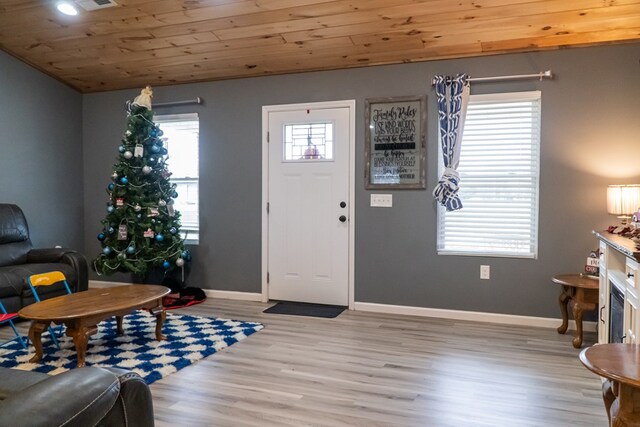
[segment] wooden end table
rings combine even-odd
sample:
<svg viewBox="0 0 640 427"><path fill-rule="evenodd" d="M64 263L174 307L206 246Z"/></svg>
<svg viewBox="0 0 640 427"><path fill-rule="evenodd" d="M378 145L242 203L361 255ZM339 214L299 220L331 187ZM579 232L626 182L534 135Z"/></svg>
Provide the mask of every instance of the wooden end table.
<svg viewBox="0 0 640 427"><path fill-rule="evenodd" d="M42 360L43 352L41 337L42 332L46 331L52 322L58 324L66 324L66 335L72 338L77 351L77 367L85 366L86 349L89 337L97 332L97 324L110 317L115 316L117 321L117 334L123 334L123 317L136 309L146 309L156 316L156 325L155 334L157 340L165 340L162 329L165 318L165 313L161 298L171 292L165 286L147 285L128 285L105 288L96 288L81 292L48 299L25 307L18 312L21 317L32 320L29 332L29 337L35 348L35 355L28 361L32 363Z"/></svg>
<svg viewBox="0 0 640 427"><path fill-rule="evenodd" d="M603 385L603 399L609 416L610 426L621 427L640 425L640 346L635 344L612 343L608 344L595 345L582 351L579 356L580 360L587 369L607 379Z"/></svg>
<svg viewBox="0 0 640 427"><path fill-rule="evenodd" d="M574 319L576 323L576 329L572 343L575 348L581 348L583 340L583 330L582 319L584 311L592 311L596 310L599 302L599 279L583 274L563 274L552 277L552 282L562 285L562 290L559 297L560 310L562 315L562 325L557 328L558 333L563 334L567 331L568 325L568 315L567 304L571 307Z"/></svg>

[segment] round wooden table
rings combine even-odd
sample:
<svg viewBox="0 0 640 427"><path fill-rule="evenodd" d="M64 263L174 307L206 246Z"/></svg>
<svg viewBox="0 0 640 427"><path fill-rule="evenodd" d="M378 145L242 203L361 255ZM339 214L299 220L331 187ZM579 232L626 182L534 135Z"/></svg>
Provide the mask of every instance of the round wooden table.
<svg viewBox="0 0 640 427"><path fill-rule="evenodd" d="M579 357L584 366L591 371L607 379L603 385L603 398L609 417L611 427L640 426L640 345L632 344L611 343L592 346L582 351Z"/></svg>
<svg viewBox="0 0 640 427"><path fill-rule="evenodd" d="M563 334L567 331L568 325L568 313L567 306L568 304L571 308L576 325L576 329L572 343L575 348L581 348L583 340L583 330L582 319L584 311L593 311L597 309L599 298L599 280L591 276L584 274L563 274L552 277L552 282L562 285L562 290L559 297L559 303L562 316L562 325L557 328L558 333Z"/></svg>

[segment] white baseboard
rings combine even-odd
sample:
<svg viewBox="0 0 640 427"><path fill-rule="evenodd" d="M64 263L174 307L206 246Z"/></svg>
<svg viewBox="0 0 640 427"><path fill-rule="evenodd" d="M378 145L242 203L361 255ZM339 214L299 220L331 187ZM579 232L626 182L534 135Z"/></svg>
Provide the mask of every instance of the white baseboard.
<svg viewBox="0 0 640 427"><path fill-rule="evenodd" d="M390 305L373 303L355 302L354 307L355 311L361 311L390 314L440 318L446 319L471 321L524 326L552 328L556 328L561 325L562 321L558 318L548 318L528 316L454 310L408 306ZM596 331L597 323L590 321L584 321L583 325L584 331ZM569 320L569 328L575 330L575 320Z"/></svg>
<svg viewBox="0 0 640 427"><path fill-rule="evenodd" d="M260 293L245 292L235 291L229 291L209 289L203 289L205 293L208 297L224 299L236 300L251 301L262 301L262 294Z"/></svg>
<svg viewBox="0 0 640 427"><path fill-rule="evenodd" d="M202 289L208 297L233 300L256 301L262 301L262 294L249 292L230 291L209 289ZM103 288L113 286L131 285L134 283L122 282L114 282L94 280L89 280L89 288Z"/></svg>

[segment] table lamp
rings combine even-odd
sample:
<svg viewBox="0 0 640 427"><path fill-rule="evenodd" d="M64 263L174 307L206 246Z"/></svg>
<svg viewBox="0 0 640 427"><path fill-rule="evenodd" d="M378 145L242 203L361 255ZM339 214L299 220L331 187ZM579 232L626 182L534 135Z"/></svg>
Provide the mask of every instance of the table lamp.
<svg viewBox="0 0 640 427"><path fill-rule="evenodd" d="M632 185L609 185L607 188L607 211L609 214L618 216L623 226L627 225L627 223L632 214L636 212L640 207L640 184L634 184Z"/></svg>

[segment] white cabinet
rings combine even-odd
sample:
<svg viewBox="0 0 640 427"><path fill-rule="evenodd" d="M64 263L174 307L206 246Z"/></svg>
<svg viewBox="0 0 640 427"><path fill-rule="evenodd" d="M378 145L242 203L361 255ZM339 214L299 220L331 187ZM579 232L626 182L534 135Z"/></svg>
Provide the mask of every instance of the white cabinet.
<svg viewBox="0 0 640 427"><path fill-rule="evenodd" d="M598 340L600 344L612 341L630 343L640 343L640 311L638 313L640 289L640 249L636 248L635 243L629 239L605 232L594 232L600 240L599 306L598 315ZM612 294L616 294L623 300L617 303Z"/></svg>

